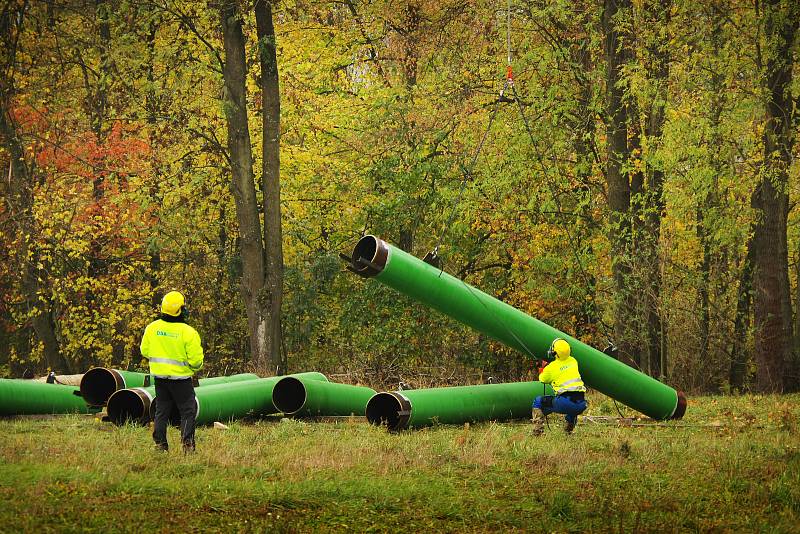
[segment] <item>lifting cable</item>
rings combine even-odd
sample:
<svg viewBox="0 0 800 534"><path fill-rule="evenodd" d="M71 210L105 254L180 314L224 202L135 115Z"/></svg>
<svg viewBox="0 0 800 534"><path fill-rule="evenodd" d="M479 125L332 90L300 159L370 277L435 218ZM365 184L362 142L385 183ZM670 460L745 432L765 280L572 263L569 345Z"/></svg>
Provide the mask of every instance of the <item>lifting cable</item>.
<svg viewBox="0 0 800 534"><path fill-rule="evenodd" d="M484 146L487 139L501 102L512 102L505 95L505 91L511 86L513 90L513 81L511 71L511 67L509 65L506 79L498 98L495 102L486 128L469 165L463 168L463 176L455 202L451 205L451 212L437 240L436 246L425 256L424 261L437 267L441 267L441 262L438 254L441 243L454 219L456 214L456 208L460 204L467 182L472 179L472 173L476 165L479 156Z"/></svg>
<svg viewBox="0 0 800 534"><path fill-rule="evenodd" d="M544 155L540 150L532 131L530 125L519 98L514 85L511 85L514 99L517 103L520 115L531 142L531 145L536 152L537 159L556 206L557 212L556 220L567 236L569 247L573 254L575 262L578 268L585 287L586 293L589 294L589 290L591 286L587 273L576 247L574 245L576 241L573 237L568 225L566 224L564 215L561 205L557 199L557 192L554 184L551 180L547 179L546 169L544 165ZM609 327L602 318L597 316L597 323L601 328L608 343L606 350L617 351L612 339L608 334Z"/></svg>
<svg viewBox="0 0 800 534"><path fill-rule="evenodd" d="M422 260L440 270L440 278L444 271L441 260L438 255L439 248L446 233L454 220L457 206L459 205L467 183L471 178L479 156L484 146L498 111L500 103L509 103L514 101L506 96L506 91L510 88L515 93L513 81L510 30L510 4L511 0L508 0L507 19L507 56L508 62L504 84L494 105L486 128L468 167L463 168L463 177L456 200L452 205L450 215L440 234L436 245L433 250L426 255ZM523 352L533 359L537 359L533 352L525 343L505 322L500 320L479 296L472 287L462 280L461 282L494 320L508 332L519 345ZM546 394L543 387L542 395Z"/></svg>
<svg viewBox="0 0 800 534"><path fill-rule="evenodd" d="M557 193L554 183L547 178L547 170L544 165L544 155L539 149L515 86L513 79L511 37L511 0L508 0L506 15L507 66L505 81L498 98L495 102L486 128L468 167L463 168L463 176L456 199L451 208L451 212L438 238L435 246L430 252L426 254L423 260L443 272L443 268L439 252L443 240L451 226L455 217L457 207L461 201L467 182L473 178L473 172L485 144L499 108L499 103L512 103L516 102L519 113L536 154L538 162L546 179L551 195L556 203L557 215L556 220L565 232L571 250L588 295L591 286L586 270L574 245L575 241L570 230L564 221L564 214L557 199ZM603 352L610 355L617 350L612 338L609 334L609 327L602 318L598 316L597 321L608 344ZM512 335L531 357L535 357L532 353L516 335L509 330ZM506 97L506 92L510 89L513 98Z"/></svg>
<svg viewBox="0 0 800 534"><path fill-rule="evenodd" d="M506 76L504 84L494 105L487 126L468 167L463 168L463 176L457 197L451 208L451 213L437 240L436 246L424 257L424 261L436 267L441 269L441 260L438 255L442 241L454 219L457 206L460 204L466 184L472 178L472 174L496 116L500 103L509 103L514 101L505 96L506 90L510 87L516 96L513 81L511 35L511 0L508 0L506 12L506 28L507 62Z"/></svg>

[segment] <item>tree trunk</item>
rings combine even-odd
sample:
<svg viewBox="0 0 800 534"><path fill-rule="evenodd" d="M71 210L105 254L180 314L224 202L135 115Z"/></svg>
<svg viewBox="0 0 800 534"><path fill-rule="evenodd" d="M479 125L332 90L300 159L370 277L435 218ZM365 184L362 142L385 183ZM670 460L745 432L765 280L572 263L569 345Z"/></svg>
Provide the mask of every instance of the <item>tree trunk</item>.
<svg viewBox="0 0 800 534"><path fill-rule="evenodd" d="M698 297L700 309L699 335L699 345L698 356L702 362L707 362L709 355L710 315L710 293L709 288L711 263L710 246L708 232L706 228L705 210L707 206L707 201L701 201L696 208L696 234L702 250L702 260L700 266L700 280L698 290Z"/></svg>
<svg viewBox="0 0 800 534"><path fill-rule="evenodd" d="M266 319L267 329L266 350L272 367L278 374L282 374L286 367L282 354L281 309L283 294L283 262L280 193L280 105L279 84L275 34L270 0L257 0L255 4L258 44L261 69L262 112L263 122L262 135L263 159L261 184L264 204L264 238L266 277L264 295L264 306L267 313Z"/></svg>
<svg viewBox="0 0 800 534"><path fill-rule="evenodd" d="M729 376L729 381L731 389L742 392L746 384L747 374L747 364L749 360L749 355L747 349L747 339L750 328L750 310L752 301L753 268L755 247L751 236L747 243L747 252L742 266L737 293L737 304L734 325L734 333L731 354Z"/></svg>
<svg viewBox="0 0 800 534"><path fill-rule="evenodd" d="M664 182L664 171L659 168L648 168L646 188L643 243L646 269L642 270L642 276L646 278L644 285L646 302L645 309L645 320L648 343L647 351L651 376L661 378L667 376L667 354L662 321L661 291L662 283L662 272L659 251L660 245L661 223L666 208L663 196ZM657 88L647 125L648 145L652 151L660 144L664 126L670 61L668 43L660 39L650 44L654 69L651 75ZM651 17L651 22L660 27L669 27L672 0L660 0Z"/></svg>
<svg viewBox="0 0 800 534"><path fill-rule="evenodd" d="M795 3L769 0L764 5L763 21L766 44L766 69L763 81L766 100L765 104L764 155L762 178L755 196L757 222L754 235L755 255L755 354L757 365L756 384L759 392L783 392L785 365L790 359L791 321L791 309L788 267L787 225L788 211L788 175L794 140L793 123L794 103L791 97L792 71L794 60L794 43L800 17L800 8Z"/></svg>
<svg viewBox="0 0 800 534"><path fill-rule="evenodd" d="M580 70L581 75L576 77L578 85L577 99L578 103L577 119L572 126L575 132L572 145L576 155L575 176L581 192L588 197L592 195L591 183L594 154L591 140L595 138L595 113L592 109L593 88L590 73L592 69L591 56L588 44L588 38L581 38L571 46L572 54L572 61ZM596 304L596 277L582 268L586 286L586 296L583 300L575 325L575 335L579 338L593 329L602 321L598 314ZM590 241L587 247L587 253L591 256L594 252ZM591 216L587 207L587 217ZM586 207L591 205L587 202Z"/></svg>
<svg viewBox="0 0 800 534"><path fill-rule="evenodd" d="M239 227L242 268L241 293L248 317L248 327L250 338L251 360L257 369L265 370L269 368L269 354L267 341L269 330L267 305L261 297L265 279L265 262L253 169L253 160L248 123L246 103L246 84L247 66L245 58L245 43L240 15L237 10L235 2L227 2L219 6L225 53L223 69L224 89L224 106L227 125L228 156L232 175L232 188Z"/></svg>
<svg viewBox="0 0 800 534"><path fill-rule="evenodd" d="M630 97L625 103L627 127L627 166L631 169L626 171L629 186L630 206L627 216L630 224L630 233L625 246L625 260L629 269L621 294L627 303L624 307L628 314L626 328L621 343L627 350L635 366L647 374L651 374L646 322L649 301L647 293L647 271L657 268L651 262L647 251L650 247L645 216L646 199L644 187L645 183L645 173L642 156L641 134L639 121L640 111L636 102ZM631 50L624 50L625 63L630 60Z"/></svg>
<svg viewBox="0 0 800 534"><path fill-rule="evenodd" d="M420 5L415 0L411 0L402 7L402 30L398 30L402 40L401 70L406 91L405 96L409 103L413 102L414 96L414 89L417 84L418 73L419 51L418 41L420 25L422 21ZM401 225L398 234L398 247L409 253L413 253L414 235L417 229L416 222L410 221ZM417 134L414 130L412 121L411 129L407 134L407 144L409 153L414 154ZM406 209L410 211L416 211L420 209L413 201L406 205Z"/></svg>
<svg viewBox="0 0 800 534"><path fill-rule="evenodd" d="M157 146L161 141L157 133L158 124L157 117L160 111L160 99L155 88L155 64L156 38L158 27L158 23L151 19L148 24L147 41L148 60L145 66L145 72L149 88L145 94L145 108L147 113L148 139L150 146ZM154 308L160 303L160 295L155 291L160 284L159 274L162 267L159 245L154 244L152 248L148 247L150 271L146 274L151 291L151 303ZM149 190L150 197L156 207L161 205L160 183L162 178L161 165L156 151L153 151L150 159L153 177ZM157 234L160 226L157 222L152 230Z"/></svg>
<svg viewBox="0 0 800 534"><path fill-rule="evenodd" d="M795 262L795 275L797 283L795 290L794 322L793 339L793 349L790 354L792 358L786 372L784 383L784 390L788 392L796 392L800 386L800 243L798 243L798 253Z"/></svg>
<svg viewBox="0 0 800 534"><path fill-rule="evenodd" d="M73 372L72 368L60 349L60 345L56 333L51 304L42 296L43 288L42 278L45 274L37 267L39 255L34 246L27 238L22 238L18 250L24 264L22 268L22 284L27 309L31 315L31 322L33 329L43 346L45 362L50 370L58 371L62 370L68 374ZM23 232L29 237L32 225L23 223ZM31 259L24 259L29 255Z"/></svg>
<svg viewBox="0 0 800 534"><path fill-rule="evenodd" d="M11 115L15 91L13 79L5 77L15 72L17 50L25 14L23 5L17 10L10 8L2 13L3 18L0 22L0 48L2 52L0 70L0 133L10 159L11 167L8 178L6 196L12 218L17 223L18 243L16 252L18 265L22 280L22 293L34 332L43 345L45 362L50 369L70 373L71 368L61 352L53 321L50 303L43 297L47 285L44 281L46 274L39 266L39 257L35 242L35 227L33 217L33 183L35 171L35 162L26 163L23 142Z"/></svg>
<svg viewBox="0 0 800 534"><path fill-rule="evenodd" d="M697 234L702 249L701 276L699 295L701 306L700 345L700 357L707 362L712 354L711 337L711 318L712 298L717 301L721 298L724 285L717 282L712 282L712 271L716 267L717 274L727 267L725 244L720 249L712 249L712 235L710 230L714 222L709 223L707 215L720 207L719 179L725 172L726 164L721 154L722 148L725 144L721 130L721 120L726 98L726 90L724 78L719 71L712 71L710 80L711 102L709 113L711 133L709 148L713 178L708 192L698 198ZM745 288L748 292L739 316L739 299L745 296L737 294L737 314L734 319L734 335L738 337L736 330L737 323L742 331L742 338L735 341L740 351L745 351L749 325L751 278L751 263L749 253L745 260L746 273L742 276L740 286ZM715 8L711 11L715 14L711 36L714 61L719 61L722 48L724 46L722 33L723 15ZM735 376L739 384L736 388L741 388L744 377L745 366L736 363L738 369L734 372L733 356L728 363L728 387L734 387L730 380Z"/></svg>
<svg viewBox="0 0 800 534"><path fill-rule="evenodd" d="M30 316L31 325L37 337L43 344L45 361L49 369L68 373L73 372L60 350L60 345L56 334L50 306L44 296L44 271L39 268L39 256L34 242L33 199L32 189L33 171L26 163L23 148L15 126L9 116L10 98L4 98L0 110L0 134L4 140L11 160L12 171L8 185L9 190L7 197L10 204L12 217L17 221L19 236L16 255L22 278L22 292L24 296L26 308Z"/></svg>
<svg viewBox="0 0 800 534"><path fill-rule="evenodd" d="M623 164L628 158L627 129L627 111L623 99L623 89L619 85L621 78L625 55L621 49L621 42L617 24L614 20L620 8L625 9L630 7L630 0L605 0L603 15L603 22L606 68L606 101L605 105L607 140L607 162L606 171L607 191L610 213L610 235L612 259L612 272L616 293L616 306L614 328L617 345L622 359L631 359L635 351L627 340L632 313L627 285L630 269L627 256L630 237L630 185L627 175L623 171Z"/></svg>
<svg viewBox="0 0 800 534"><path fill-rule="evenodd" d="M109 18L109 13L112 8L105 0L95 0L95 10L98 21L98 48L101 74L97 75L96 86L92 88L87 79L86 86L87 109L90 117L91 128L99 146L104 143L106 136L106 119L108 104L108 85L113 75L110 63L109 52L111 37ZM89 244L88 277L96 279L107 274L108 270L107 264L103 257L103 250L102 239L92 238ZM99 211L105 195L106 179L106 169L95 170L92 186L92 194L95 205ZM97 306L95 292L89 291L87 295L87 304L91 310Z"/></svg>
<svg viewBox="0 0 800 534"><path fill-rule="evenodd" d="M402 9L403 32L400 32L402 40L402 62L401 66L405 85L410 94L411 89L415 87L417 83L419 55L419 48L417 39L420 25L422 21L420 5L414 0L410 0Z"/></svg>

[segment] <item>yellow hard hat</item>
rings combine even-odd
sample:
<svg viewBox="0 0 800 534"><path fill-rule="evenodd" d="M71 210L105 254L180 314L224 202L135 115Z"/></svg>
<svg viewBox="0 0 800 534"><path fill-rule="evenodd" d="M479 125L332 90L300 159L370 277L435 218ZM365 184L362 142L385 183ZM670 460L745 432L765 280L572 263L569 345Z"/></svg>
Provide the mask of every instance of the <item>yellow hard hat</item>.
<svg viewBox="0 0 800 534"><path fill-rule="evenodd" d="M569 343L565 340L561 338L557 338L552 342L550 351L554 353L556 357L560 360L564 360L571 355L571 349Z"/></svg>
<svg viewBox="0 0 800 534"><path fill-rule="evenodd" d="M170 291L163 297L161 305L161 312L168 315L176 317L180 315L181 309L185 304L184 296L179 291Z"/></svg>

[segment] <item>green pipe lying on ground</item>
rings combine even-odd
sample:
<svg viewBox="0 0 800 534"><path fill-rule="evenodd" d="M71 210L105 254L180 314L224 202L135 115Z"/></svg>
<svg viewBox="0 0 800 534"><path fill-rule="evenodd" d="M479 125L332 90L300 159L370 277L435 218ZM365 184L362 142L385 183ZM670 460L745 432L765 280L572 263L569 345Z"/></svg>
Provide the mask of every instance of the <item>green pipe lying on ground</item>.
<svg viewBox="0 0 800 534"><path fill-rule="evenodd" d="M106 408L107 418L103 420L109 420L117 425L121 425L130 422L146 425L150 420L150 410L155 398L155 386L149 386L147 387L128 388L119 390L113 393L109 399Z"/></svg>
<svg viewBox="0 0 800 534"><path fill-rule="evenodd" d="M272 400L274 386L284 377L271 377L234 384L217 385L204 388L198 388L195 393L197 398L197 424L208 424L217 421L223 422L247 416L257 416L277 413ZM328 381L324 374L314 372L293 374L289 376L302 378L309 381ZM171 415L171 420L175 425L179 419L177 411L173 411ZM151 406L151 417L155 415L154 406Z"/></svg>
<svg viewBox="0 0 800 534"><path fill-rule="evenodd" d="M148 373L128 371L99 367L95 367L87 371L83 376L80 383L80 393L87 405L94 406L105 406L108 400L114 392L123 389L144 386L147 380Z"/></svg>
<svg viewBox="0 0 800 534"><path fill-rule="evenodd" d="M492 421L502 421L527 418L531 417L531 405L534 398L540 395L553 395L552 387L538 382L520 382L516 383L492 384L383 392L374 395L369 401L366 407L366 420L375 425L386 425L391 431L427 426L438 423L443 424L461 424L467 422Z"/></svg>
<svg viewBox="0 0 800 534"><path fill-rule="evenodd" d="M99 367L88 370L81 382L81 394L89 405L96 406L104 406L115 392L122 390L149 386L152 382L151 374L118 370ZM261 378L259 376L251 373L236 374L237 375L206 378L198 380L201 387L221 383L236 382Z"/></svg>
<svg viewBox="0 0 800 534"><path fill-rule="evenodd" d="M311 380L304 377L288 376L280 379L274 387L272 398L274 405L278 412L295 416L336 416L363 415L368 401L376 392L372 389L367 387Z"/></svg>
<svg viewBox="0 0 800 534"><path fill-rule="evenodd" d="M361 276L376 280L479 331L484 334L532 357L545 355L554 339L563 338L570 343L573 356L579 361L581 376L587 385L648 416L659 420L682 417L686 408L685 396L668 386L620 362L566 334L486 294L458 279L373 236L369 235L362 238L355 247L351 256L349 268Z"/></svg>
<svg viewBox="0 0 800 534"><path fill-rule="evenodd" d="M261 379L261 377L253 373L241 373L227 376L223 376L204 378L198 379L199 386L202 387L212 386L222 384L234 383Z"/></svg>
<svg viewBox="0 0 800 534"><path fill-rule="evenodd" d="M122 424L129 421L145 424L151 420L150 410L155 398L155 385L146 387L128 388L117 391L108 399L107 412L109 420L117 424ZM206 388L219 385L237 383L261 379L258 375L250 373L242 373L233 375L198 379L199 386Z"/></svg>
<svg viewBox="0 0 800 534"><path fill-rule="evenodd" d="M0 415L62 414L67 413L89 413L93 411L80 396L74 394L79 390L75 386L48 384L32 380L0 379Z"/></svg>
<svg viewBox="0 0 800 534"><path fill-rule="evenodd" d="M260 378L256 375L234 375L230 377L217 377L199 380L201 387L195 389L197 404L197 424L204 424L216 421L224 421L249 415L262 415L276 412L272 402L273 387L282 377ZM109 420L119 425L129 421L145 424L150 421L155 414L155 386L144 388L136 388L117 391L109 400L107 410ZM328 381L322 373L310 372L290 376L301 376L306 379ZM174 424L180 419L176 408L169 417ZM249 379L230 380L241 376L249 376Z"/></svg>

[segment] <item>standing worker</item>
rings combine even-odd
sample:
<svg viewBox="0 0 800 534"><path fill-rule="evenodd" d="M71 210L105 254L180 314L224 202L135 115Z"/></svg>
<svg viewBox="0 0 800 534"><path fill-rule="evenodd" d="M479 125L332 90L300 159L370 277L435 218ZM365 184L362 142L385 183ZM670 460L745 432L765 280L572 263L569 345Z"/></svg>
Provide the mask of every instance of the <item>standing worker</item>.
<svg viewBox="0 0 800 534"><path fill-rule="evenodd" d="M187 324L188 312L183 295L177 291L171 291L163 297L161 305L161 317L146 327L140 346L142 356L148 359L150 372L155 378L156 406L153 435L157 449L168 451L167 428L172 410L176 405L179 412L181 436L184 452L193 452L195 448L195 426L197 407L192 376L203 367L203 351L199 334L195 329Z"/></svg>
<svg viewBox="0 0 800 534"><path fill-rule="evenodd" d="M585 397L586 389L579 372L577 360L571 356L570 344L562 338L556 338L552 343L548 353L548 359L552 360L540 373L539 382L552 384L556 395L536 396L532 406L533 435L539 435L543 434L545 417L550 413L560 413L565 415L565 424L564 429L567 434L572 433L576 425L579 414L586 410L587 404Z"/></svg>

